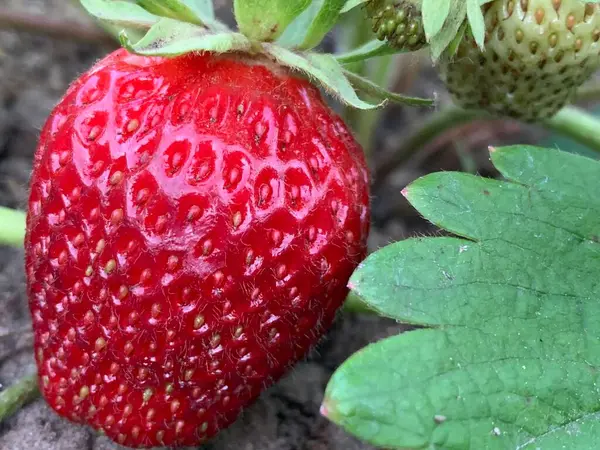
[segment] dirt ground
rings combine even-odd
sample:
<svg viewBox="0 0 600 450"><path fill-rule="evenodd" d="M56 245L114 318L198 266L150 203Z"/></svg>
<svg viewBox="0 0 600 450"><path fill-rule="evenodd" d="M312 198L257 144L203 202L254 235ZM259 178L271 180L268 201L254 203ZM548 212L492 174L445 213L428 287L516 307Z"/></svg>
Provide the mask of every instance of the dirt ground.
<svg viewBox="0 0 600 450"><path fill-rule="evenodd" d="M319 347L284 379L265 393L255 405L246 411L240 420L205 448L213 450L349 450L370 449L318 415L319 407L326 384L333 371L351 354L368 343L398 332L401 327L392 322L372 317L343 314ZM74 78L111 49L109 42L86 43L87 35L71 40L48 37L44 35L0 29L0 205L23 209L26 202L28 177L39 131L48 113ZM461 127L425 148L392 173L373 193L373 229L370 241L371 251L391 242L411 236L435 233L398 194L407 183L428 172L442 170L468 170L494 176L487 155L487 146L493 144L534 142L541 136L540 131L509 122L501 122L493 125L481 123ZM34 371L24 282L23 251L0 246L0 388L9 386L19 377ZM115 449L119 447L88 429L68 423L54 415L42 400L37 400L0 426L0 450ZM393 107L386 111L378 128L372 166L393 152L431 111ZM0 12L24 14L80 25L78 30L95 30L94 26L71 2L64 0L0 0ZM423 96L437 95L441 104L448 101L431 68L426 65L420 68L418 58L410 55L404 62L405 68L397 79L395 89ZM229 13L226 5L220 12Z"/></svg>

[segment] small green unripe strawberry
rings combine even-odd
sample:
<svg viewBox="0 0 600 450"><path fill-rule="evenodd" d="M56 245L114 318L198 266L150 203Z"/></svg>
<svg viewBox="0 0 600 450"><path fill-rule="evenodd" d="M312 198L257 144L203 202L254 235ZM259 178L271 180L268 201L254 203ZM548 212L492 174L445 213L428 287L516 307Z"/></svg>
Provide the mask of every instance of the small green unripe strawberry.
<svg viewBox="0 0 600 450"><path fill-rule="evenodd" d="M551 117L573 98L576 91L600 65L600 4L579 0L496 0L483 7L486 27L485 50L481 51L477 46L471 34L467 33L454 56L444 55L439 64L440 74L458 105L470 109L483 109L495 114L514 117L527 121L536 121Z"/></svg>
<svg viewBox="0 0 600 450"><path fill-rule="evenodd" d="M414 51L426 46L426 40L422 20L420 6L420 0L370 0L366 5L367 12L372 21L373 31L379 40L387 40L390 46L400 49Z"/></svg>

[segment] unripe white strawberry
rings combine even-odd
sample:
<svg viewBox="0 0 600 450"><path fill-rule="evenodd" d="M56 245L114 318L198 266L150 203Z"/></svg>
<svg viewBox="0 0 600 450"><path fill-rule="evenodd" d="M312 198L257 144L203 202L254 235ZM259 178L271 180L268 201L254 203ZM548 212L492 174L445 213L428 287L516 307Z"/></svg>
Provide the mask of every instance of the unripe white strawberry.
<svg viewBox="0 0 600 450"><path fill-rule="evenodd" d="M486 28L485 50L481 52L469 32L464 38L454 56L444 55L438 67L442 78L458 104L468 109L483 109L495 114L513 117L528 121L535 121L550 117L571 100L577 89L600 66L600 5L579 0L496 0L483 6Z"/></svg>

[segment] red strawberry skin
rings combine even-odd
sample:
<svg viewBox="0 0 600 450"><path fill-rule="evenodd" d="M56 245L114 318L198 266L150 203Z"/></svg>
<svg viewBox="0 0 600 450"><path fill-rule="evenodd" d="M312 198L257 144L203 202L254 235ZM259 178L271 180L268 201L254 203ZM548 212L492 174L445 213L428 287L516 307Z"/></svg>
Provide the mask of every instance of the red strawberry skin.
<svg viewBox="0 0 600 450"><path fill-rule="evenodd" d="M117 442L132 447L199 444L233 422L240 412L314 345L330 325L346 294L346 281L365 254L369 220L368 174L361 150L341 120L324 103L316 87L267 61L209 55L189 55L171 59L139 57L118 49L77 80L51 114L42 132L32 174L26 240L26 271L41 389L47 402L62 416L100 429Z"/></svg>

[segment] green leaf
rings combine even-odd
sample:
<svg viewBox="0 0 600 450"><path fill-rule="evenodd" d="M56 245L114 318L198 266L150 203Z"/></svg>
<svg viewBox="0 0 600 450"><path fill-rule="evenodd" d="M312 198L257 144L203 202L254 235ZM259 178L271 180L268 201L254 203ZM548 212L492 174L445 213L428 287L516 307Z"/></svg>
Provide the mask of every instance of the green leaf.
<svg viewBox="0 0 600 450"><path fill-rule="evenodd" d="M359 47L346 53L334 55L337 61L343 64L348 64L362 61L370 58L405 52L394 48L388 45L387 42L374 39Z"/></svg>
<svg viewBox="0 0 600 450"><path fill-rule="evenodd" d="M545 435L530 441L519 449L535 450L539 449L548 450L562 450L566 449L577 450L581 450L594 449L600 440L600 414L596 413L592 413L561 427L551 430Z"/></svg>
<svg viewBox="0 0 600 450"><path fill-rule="evenodd" d="M312 0L311 4L299 15L294 20L286 29L277 42L281 45L291 48L306 49L311 49L320 43L324 37L336 23L346 0Z"/></svg>
<svg viewBox="0 0 600 450"><path fill-rule="evenodd" d="M213 7L211 1L203 0L137 0L137 3L148 11L158 16L175 19L200 26L205 25L217 31L230 31L227 27L215 19Z"/></svg>
<svg viewBox="0 0 600 450"><path fill-rule="evenodd" d="M450 2L447 0L423 0L422 5L422 16L423 24L426 36L429 40L433 36L439 33L450 12Z"/></svg>
<svg viewBox="0 0 600 450"><path fill-rule="evenodd" d="M322 411L328 417L362 439L386 448L474 450L556 449L585 450L597 448L600 437L600 231L599 162L560 151L526 146L513 146L492 151L492 162L508 181L499 181L458 173L436 173L417 180L403 192L425 218L460 237L409 239L386 247L371 255L352 276L349 287L372 309L401 322L429 327L389 338L369 346L352 356L336 372L328 385Z"/></svg>
<svg viewBox="0 0 600 450"><path fill-rule="evenodd" d="M198 16L207 20L214 20L215 18L214 8L212 0L184 0L188 7L194 11L195 11Z"/></svg>
<svg viewBox="0 0 600 450"><path fill-rule="evenodd" d="M377 108L383 104L371 104L360 99L357 95L354 89L344 74L342 67L336 60L333 55L312 53L300 54L276 45L268 44L263 44L264 47L272 57L276 59L278 63L291 68L295 70L299 70L322 86L327 92L345 104L364 110Z"/></svg>
<svg viewBox="0 0 600 450"><path fill-rule="evenodd" d="M457 52L461 42L464 37L468 27L468 24L464 21L452 41L447 45L446 52L447 56L451 57L455 56Z"/></svg>
<svg viewBox="0 0 600 450"><path fill-rule="evenodd" d="M240 31L246 36L252 40L268 42L276 40L284 32L288 25L310 5L311 0L234 0L234 10L237 23Z"/></svg>
<svg viewBox="0 0 600 450"><path fill-rule="evenodd" d="M94 0L80 0L83 7L93 16L110 24L124 27L143 28L148 29L157 22L160 18L137 5L124 1Z"/></svg>
<svg viewBox="0 0 600 450"><path fill-rule="evenodd" d="M320 43L324 37L336 23L339 17L341 10L345 3L345 0L312 0L309 6L291 22L282 35L278 38L277 43L288 48L307 49L312 48Z"/></svg>
<svg viewBox="0 0 600 450"><path fill-rule="evenodd" d="M248 51L251 46L250 41L242 34L230 32L214 32L207 28L163 17L157 24L153 26L143 38L135 43L131 42L125 32L121 34L121 44L130 51L139 54L149 56L175 56L191 52L209 51L220 53L235 51Z"/></svg>
<svg viewBox="0 0 600 450"><path fill-rule="evenodd" d="M484 17L481 8L480 4L481 0L467 0L467 15L469 24L471 28L472 33L476 42L481 49L485 48L484 47L485 41L485 26Z"/></svg>
<svg viewBox="0 0 600 450"><path fill-rule="evenodd" d="M345 4L346 0L313 0L313 3L317 3L321 5L318 14L316 15L311 23L304 41L299 48L306 49L311 49L320 43L328 32L334 27Z"/></svg>
<svg viewBox="0 0 600 450"><path fill-rule="evenodd" d="M179 0L136 0L138 4L150 12L159 16L172 18L199 25L202 25L203 23L193 10L188 7L183 1Z"/></svg>

